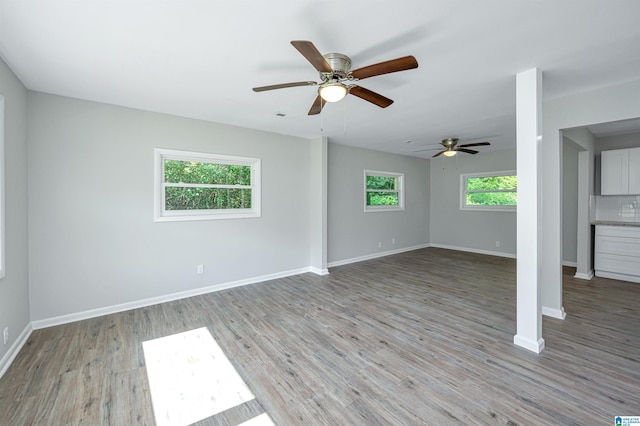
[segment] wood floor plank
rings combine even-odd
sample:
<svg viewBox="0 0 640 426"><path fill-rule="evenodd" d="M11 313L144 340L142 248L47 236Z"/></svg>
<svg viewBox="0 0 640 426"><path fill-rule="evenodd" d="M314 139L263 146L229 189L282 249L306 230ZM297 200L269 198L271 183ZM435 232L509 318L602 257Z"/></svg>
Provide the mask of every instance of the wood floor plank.
<svg viewBox="0 0 640 426"><path fill-rule="evenodd" d="M141 342L206 326L257 399L197 423L203 425L232 425L266 412L277 425L322 424L463 424L556 425L611 424L614 415L640 415L640 284L597 278L590 281L576 280L570 267L563 274L565 320L544 317L542 330L547 349L536 355L512 344L515 327L515 260L430 248L333 268L328 276L304 274L34 331L0 383L0 424L20 425L43 424L155 424Z"/></svg>

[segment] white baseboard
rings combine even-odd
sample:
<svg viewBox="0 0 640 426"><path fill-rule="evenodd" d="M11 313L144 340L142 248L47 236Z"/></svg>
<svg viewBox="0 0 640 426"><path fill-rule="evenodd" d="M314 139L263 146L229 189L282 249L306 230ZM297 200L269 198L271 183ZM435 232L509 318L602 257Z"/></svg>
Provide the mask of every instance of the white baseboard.
<svg viewBox="0 0 640 426"><path fill-rule="evenodd" d="M591 280L594 276L594 272L595 271L591 270L589 272L585 274L576 272L574 275L575 278L586 280Z"/></svg>
<svg viewBox="0 0 640 426"><path fill-rule="evenodd" d="M373 259L406 252L426 248L431 246L428 244L423 244L421 245L413 246L404 248L381 252L357 257L353 258L329 262L328 265L329 268L359 262Z"/></svg>
<svg viewBox="0 0 640 426"><path fill-rule="evenodd" d="M595 274L598 277L608 278L613 279L630 282L640 283L640 276L631 275L601 271L596 271Z"/></svg>
<svg viewBox="0 0 640 426"><path fill-rule="evenodd" d="M324 275L329 275L329 270L326 268L322 269L314 267L311 267L309 268L310 272L311 272L317 275L323 276Z"/></svg>
<svg viewBox="0 0 640 426"><path fill-rule="evenodd" d="M24 345L31 334L33 330L32 325L28 324L22 332L11 346L8 351L5 355L0 361L0 378L4 375L15 358Z"/></svg>
<svg viewBox="0 0 640 426"><path fill-rule="evenodd" d="M544 339L541 338L536 341L531 339L525 338L519 335L514 335L514 344L518 346L522 347L536 353L540 353L544 349L545 345Z"/></svg>
<svg viewBox="0 0 640 426"><path fill-rule="evenodd" d="M483 254L501 257L512 258L516 259L516 253L511 253L492 251L488 250L478 249L463 247L447 245L436 243L431 243L430 246L433 247L461 251Z"/></svg>
<svg viewBox="0 0 640 426"><path fill-rule="evenodd" d="M577 262L568 261L564 261L563 259L562 264L564 266L573 267L577 267Z"/></svg>
<svg viewBox="0 0 640 426"><path fill-rule="evenodd" d="M271 280L311 272L317 273L310 267L307 267L298 269L280 272L226 283L222 283L181 292L155 297L79 312L35 321L30 324L34 329L40 329L110 314L177 300L227 289Z"/></svg>
<svg viewBox="0 0 640 426"><path fill-rule="evenodd" d="M447 245L435 243L431 243L429 244L425 244L399 249L371 254L348 259L330 262L328 264L328 268L364 261L387 256L420 249L432 247L476 253L509 258L516 258L516 255L511 253L500 252L463 247Z"/></svg>
<svg viewBox="0 0 640 426"><path fill-rule="evenodd" d="M558 319L564 320L566 318L566 314L563 306L559 309L551 308L543 306L542 309L542 315L555 318Z"/></svg>

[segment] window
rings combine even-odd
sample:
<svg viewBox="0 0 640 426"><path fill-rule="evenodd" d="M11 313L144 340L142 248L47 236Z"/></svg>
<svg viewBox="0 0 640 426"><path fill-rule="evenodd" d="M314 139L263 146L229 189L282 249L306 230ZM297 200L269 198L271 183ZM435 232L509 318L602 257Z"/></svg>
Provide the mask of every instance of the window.
<svg viewBox="0 0 640 426"><path fill-rule="evenodd" d="M404 174L378 171L364 170L365 190L365 212L383 211L404 210Z"/></svg>
<svg viewBox="0 0 640 426"><path fill-rule="evenodd" d="M515 211L517 203L517 177L515 171L503 171L499 172L494 172L471 174L461 174L460 179L461 191L460 208L466 210Z"/></svg>
<svg viewBox="0 0 640 426"><path fill-rule="evenodd" d="M4 136L5 132L4 125L5 99L1 94L0 97L0 279L4 277L6 273L5 256L5 183L6 173L4 153Z"/></svg>
<svg viewBox="0 0 640 426"><path fill-rule="evenodd" d="M260 217L260 159L160 149L155 149L156 174L155 179L155 221L177 221L240 218Z"/></svg>

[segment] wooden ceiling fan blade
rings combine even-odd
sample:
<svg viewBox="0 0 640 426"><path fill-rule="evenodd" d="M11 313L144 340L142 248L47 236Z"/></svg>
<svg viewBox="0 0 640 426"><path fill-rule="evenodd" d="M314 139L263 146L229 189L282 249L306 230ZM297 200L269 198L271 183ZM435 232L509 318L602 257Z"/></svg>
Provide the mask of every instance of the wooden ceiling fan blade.
<svg viewBox="0 0 640 426"><path fill-rule="evenodd" d="M462 152L464 152L470 154L476 154L480 151L478 151L462 148L458 148L455 150Z"/></svg>
<svg viewBox="0 0 640 426"><path fill-rule="evenodd" d="M446 150L442 150L444 151L441 151L432 156L432 158L438 157L439 156L445 152L446 152Z"/></svg>
<svg viewBox="0 0 640 426"><path fill-rule="evenodd" d="M327 61L314 45L312 42L303 40L295 40L290 42L314 67L317 71L321 72L330 73L333 71L331 67Z"/></svg>
<svg viewBox="0 0 640 426"><path fill-rule="evenodd" d="M441 150L443 148L439 148L440 147L436 148L433 148L423 149L412 151L413 152L421 152L437 150Z"/></svg>
<svg viewBox="0 0 640 426"><path fill-rule="evenodd" d="M417 60L412 55L399 58L379 63L357 69L351 72L351 74L354 78L361 79L368 78L374 76L391 73L417 68L418 66Z"/></svg>
<svg viewBox="0 0 640 426"><path fill-rule="evenodd" d="M368 89L364 88L360 86L353 86L349 89L349 93L362 99L372 103L382 108L385 108L392 104L394 101L379 94Z"/></svg>
<svg viewBox="0 0 640 426"><path fill-rule="evenodd" d="M324 102L322 98L318 95L315 100L310 109L308 113L308 115L315 115L319 114L326 103L327 102Z"/></svg>
<svg viewBox="0 0 640 426"><path fill-rule="evenodd" d="M278 84L265 86L255 87L252 90L256 92L259 92L279 89L292 87L307 86L313 86L318 84L314 81L306 81L304 82L297 82Z"/></svg>
<svg viewBox="0 0 640 426"><path fill-rule="evenodd" d="M490 142L477 142L479 143L474 143L458 145L458 147L462 148L465 147L484 146L486 146L490 145Z"/></svg>

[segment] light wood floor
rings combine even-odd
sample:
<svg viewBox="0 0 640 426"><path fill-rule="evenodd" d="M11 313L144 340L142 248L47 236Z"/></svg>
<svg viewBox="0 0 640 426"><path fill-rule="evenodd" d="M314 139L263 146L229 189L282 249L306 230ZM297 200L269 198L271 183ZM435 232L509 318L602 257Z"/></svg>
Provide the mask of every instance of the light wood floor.
<svg viewBox="0 0 640 426"><path fill-rule="evenodd" d="M616 415L640 415L640 284L597 278L590 281L573 280L571 268L565 268L564 293L565 321L544 318L545 351L538 355L512 345L515 329L515 260L430 248L331 269L329 277L306 274L35 331L0 382L0 425L52 424L113 425L154 424L141 342L203 326L209 329L256 397L255 401L206 419L198 424L233 425L266 411L277 425L497 424L522 425L609 425Z"/></svg>

